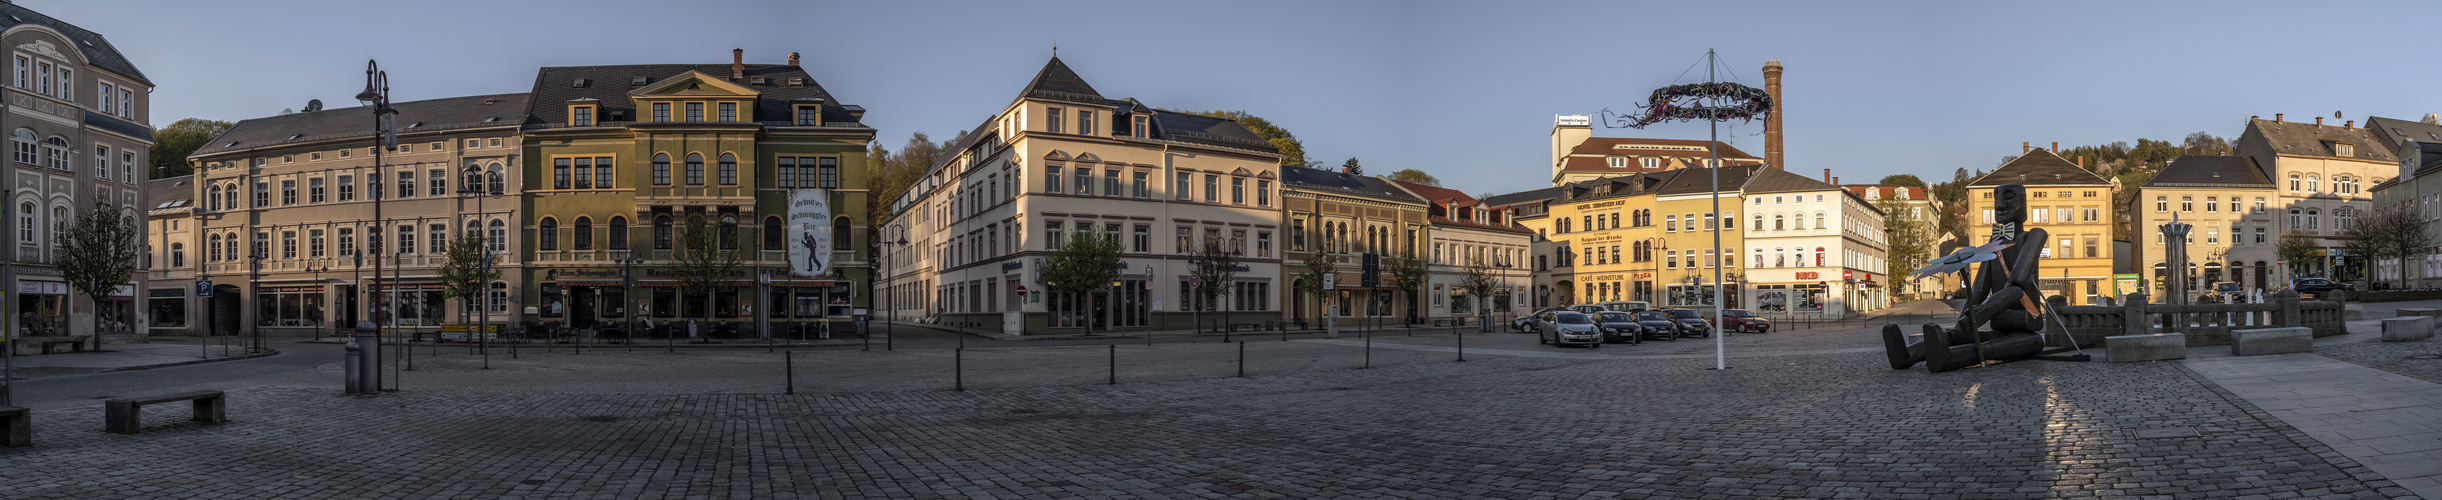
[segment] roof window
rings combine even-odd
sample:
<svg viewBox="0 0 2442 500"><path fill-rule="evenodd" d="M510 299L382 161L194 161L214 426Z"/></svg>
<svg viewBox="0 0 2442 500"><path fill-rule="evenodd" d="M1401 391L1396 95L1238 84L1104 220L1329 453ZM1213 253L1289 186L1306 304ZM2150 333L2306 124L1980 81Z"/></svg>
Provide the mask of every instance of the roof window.
<svg viewBox="0 0 2442 500"><path fill-rule="evenodd" d="M641 86L646 84L649 82L649 78L644 76L636 76L631 78L631 86Z"/></svg>
<svg viewBox="0 0 2442 500"><path fill-rule="evenodd" d="M801 77L791 77L788 82L788 86L795 87L799 87L804 86L804 79Z"/></svg>
<svg viewBox="0 0 2442 500"><path fill-rule="evenodd" d="M302 138L305 134L296 134L286 138L289 140L294 140Z"/></svg>
<svg viewBox="0 0 2442 500"><path fill-rule="evenodd" d="M767 83L766 78L760 77L751 78L751 85L758 86L765 86Z"/></svg>
<svg viewBox="0 0 2442 500"><path fill-rule="evenodd" d="M583 88L587 86L588 80L586 79L581 78L572 80L572 88Z"/></svg>

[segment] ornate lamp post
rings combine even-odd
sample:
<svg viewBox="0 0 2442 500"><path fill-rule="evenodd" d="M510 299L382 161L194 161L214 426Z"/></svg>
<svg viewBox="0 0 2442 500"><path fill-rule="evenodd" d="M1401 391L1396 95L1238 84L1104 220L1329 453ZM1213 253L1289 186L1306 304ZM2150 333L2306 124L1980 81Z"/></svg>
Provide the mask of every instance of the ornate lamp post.
<svg viewBox="0 0 2442 500"><path fill-rule="evenodd" d="M377 62L369 59L366 72L367 86L355 97L371 110L375 119L375 146L373 150L373 166L377 171L383 166L382 153L396 148L395 116L398 111L391 106L386 73L378 68ZM381 387L379 376L381 323L377 317L371 329L358 331L358 343L367 349L364 359L372 360L376 380L368 385L377 389ZM382 216L382 191L378 182L368 185L374 208L374 227L367 233L369 243L371 236L386 229L386 221ZM368 245L367 250L374 252L374 276L381 276L380 250L377 245ZM396 299L387 306L395 309L391 316L395 318ZM390 286L395 289L398 283L392 282Z"/></svg>

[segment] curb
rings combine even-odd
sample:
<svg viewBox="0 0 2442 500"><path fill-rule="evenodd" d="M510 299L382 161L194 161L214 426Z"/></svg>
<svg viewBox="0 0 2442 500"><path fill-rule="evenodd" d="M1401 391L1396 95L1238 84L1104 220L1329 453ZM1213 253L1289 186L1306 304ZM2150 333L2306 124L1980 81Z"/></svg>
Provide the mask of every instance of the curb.
<svg viewBox="0 0 2442 500"><path fill-rule="evenodd" d="M105 373L153 369L191 365L216 362L244 360L266 357L281 354L277 349L264 348L264 352L239 356L210 359L206 359L150 365L112 368L99 371L94 373Z"/></svg>

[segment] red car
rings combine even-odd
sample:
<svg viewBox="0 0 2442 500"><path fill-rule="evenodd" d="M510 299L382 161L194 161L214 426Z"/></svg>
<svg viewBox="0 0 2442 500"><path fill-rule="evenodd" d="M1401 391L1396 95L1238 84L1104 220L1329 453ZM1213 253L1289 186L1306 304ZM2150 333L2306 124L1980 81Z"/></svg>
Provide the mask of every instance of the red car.
<svg viewBox="0 0 2442 500"><path fill-rule="evenodd" d="M1722 312L1727 325L1722 329L1726 332L1746 332L1767 333L1771 331L1772 325L1769 319L1757 316L1750 311L1739 309L1730 309Z"/></svg>

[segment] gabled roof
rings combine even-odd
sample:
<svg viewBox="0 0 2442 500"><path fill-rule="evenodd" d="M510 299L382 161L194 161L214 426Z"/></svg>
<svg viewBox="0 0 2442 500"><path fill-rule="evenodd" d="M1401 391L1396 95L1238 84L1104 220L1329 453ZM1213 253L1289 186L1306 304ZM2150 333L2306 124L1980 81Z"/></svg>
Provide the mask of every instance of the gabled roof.
<svg viewBox="0 0 2442 500"><path fill-rule="evenodd" d="M2183 155L2174 159L2142 186L2147 187L2222 187L2245 188L2270 188L2275 186L2274 182L2266 176L2251 156Z"/></svg>
<svg viewBox="0 0 2442 500"><path fill-rule="evenodd" d="M1398 181L1394 181L1434 203L1444 203L1456 206L1472 206L1479 200L1460 191L1441 187Z"/></svg>
<svg viewBox="0 0 2442 500"><path fill-rule="evenodd" d="M189 175L147 180L144 193L146 204L143 208L149 215L189 212L194 208L193 200L195 190L191 184L195 177Z"/></svg>
<svg viewBox="0 0 2442 500"><path fill-rule="evenodd" d="M1701 147L1716 145L1723 159L1737 158L1760 159L1728 144L1713 141L1665 139L1598 137L1590 137L1572 148L1570 155L1599 155L1680 156L1709 157L1711 153L1707 151L1695 151L1668 149L1637 148L1636 145L1688 146ZM1623 149L1621 145L1631 146Z"/></svg>
<svg viewBox="0 0 2442 500"><path fill-rule="evenodd" d="M1194 144L1221 146L1275 154L1280 153L1277 146L1233 120L1160 110L1153 110L1151 127L1155 130L1148 137L1158 139Z"/></svg>
<svg viewBox="0 0 2442 500"><path fill-rule="evenodd" d="M1754 179L1748 183L1743 191L1747 193L1777 193L1822 191L1838 189L1838 187L1816 179L1774 168L1765 168L1760 174L1754 175Z"/></svg>
<svg viewBox="0 0 2442 500"><path fill-rule="evenodd" d="M1741 188L1758 169L1777 170L1759 166L1734 166L1717 169L1694 168L1677 170L1678 175L1673 176L1659 188L1658 193L1664 195L1710 193L1714 191L1714 171L1719 170L1719 187L1721 192L1734 194L1739 192Z"/></svg>
<svg viewBox="0 0 2442 500"><path fill-rule="evenodd" d="M1539 201L1557 199L1562 191L1562 187L1556 186L1546 188L1496 195L1483 200L1488 205L1498 207L1515 205Z"/></svg>
<svg viewBox="0 0 2442 500"><path fill-rule="evenodd" d="M363 106L300 112L243 120L193 153L190 158L275 145L354 138L370 138L374 133L371 110ZM426 131L516 125L527 107L526 94L496 94L393 103L399 133L403 134Z"/></svg>
<svg viewBox="0 0 2442 500"><path fill-rule="evenodd" d="M1079 76L1054 55L1021 92L1020 98L1031 98L1091 103L1102 103L1106 100Z"/></svg>
<svg viewBox="0 0 2442 500"><path fill-rule="evenodd" d="M2389 143L2378 137L2370 129L2306 123L2267 120L2251 119L2248 128L2264 139L2271 153L2279 154L2341 158L2397 163L2398 159L2394 151L2387 147ZM2344 157L2336 154L2334 144L2351 144L2354 154Z"/></svg>
<svg viewBox="0 0 2442 500"><path fill-rule="evenodd" d="M596 112L597 124L649 120L650 116L639 114L629 94L638 88L650 86L694 72L724 80L731 72L730 64L652 64L644 65L541 67L531 91L532 104L527 110L526 125L559 125L567 122L568 103L580 99L595 99L602 108ZM827 126L862 126L858 122L862 109L842 103L827 92L802 67L789 65L745 64L743 80L727 82L760 91L752 117L767 124L792 124L795 116L791 106L801 99L820 99L824 101L823 120ZM766 82L759 87L752 84L753 78L763 78ZM639 77L646 81L644 85L633 84ZM792 77L801 83L792 86Z"/></svg>
<svg viewBox="0 0 2442 500"><path fill-rule="evenodd" d="M1873 198L1877 200L1892 199L1903 201L1928 201L1926 188L1919 187L1885 184L1846 184L1841 187L1864 197L1866 193L1873 193ZM1901 192L1905 192L1908 196L1904 198L1897 196Z"/></svg>
<svg viewBox="0 0 2442 500"><path fill-rule="evenodd" d="M2387 148L2397 150L2405 141L2416 141L2442 143L2442 124L2378 117L2370 117L2367 121L2367 129L2372 130L2375 136L2385 141Z"/></svg>
<svg viewBox="0 0 2442 500"><path fill-rule="evenodd" d="M1411 195L1388 180L1376 177L1350 174L1331 170L1284 166L1279 170L1285 187L1309 190L1328 191L1405 203L1423 203L1423 200Z"/></svg>
<svg viewBox="0 0 2442 500"><path fill-rule="evenodd" d="M2442 168L2442 141L2410 141L2416 150L2418 158L2415 159L2413 173L2420 174L2435 168Z"/></svg>
<svg viewBox="0 0 2442 500"><path fill-rule="evenodd" d="M2047 149L2034 149L1968 184L1972 186L1997 186L2011 184L2059 185L2109 185L2110 181L2060 157Z"/></svg>
<svg viewBox="0 0 2442 500"><path fill-rule="evenodd" d="M0 2L0 31L24 24L32 24L52 28L66 35L75 46L92 65L132 78L148 86L153 84L133 64L101 35L11 2Z"/></svg>

